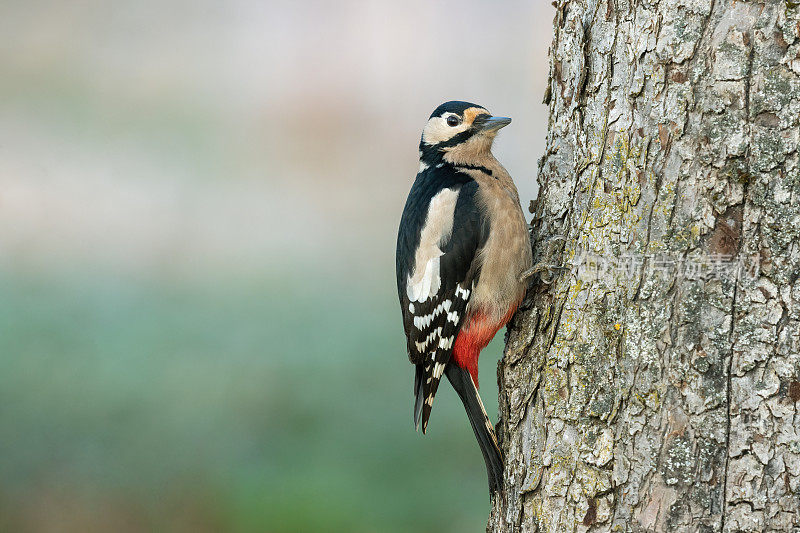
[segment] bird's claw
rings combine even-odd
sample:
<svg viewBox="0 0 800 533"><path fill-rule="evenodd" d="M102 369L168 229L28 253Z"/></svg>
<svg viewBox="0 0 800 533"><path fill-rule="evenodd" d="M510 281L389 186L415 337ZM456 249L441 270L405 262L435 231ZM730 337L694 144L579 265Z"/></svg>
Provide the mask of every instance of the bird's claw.
<svg viewBox="0 0 800 533"><path fill-rule="evenodd" d="M545 263L539 263L521 273L518 280L521 282L532 276L541 272L547 272L546 276L540 276L540 279L543 283L548 284L552 283L559 272L570 270L566 267Z"/></svg>
<svg viewBox="0 0 800 533"><path fill-rule="evenodd" d="M546 259L538 263L532 267L524 271L520 274L518 279L521 282L534 275L543 272L547 273L543 276L539 275L541 283L551 284L559 273L570 270L569 268L555 264L551 261L556 254L554 252L554 244L566 241L566 237L562 235L556 235L546 241L545 246L544 255Z"/></svg>

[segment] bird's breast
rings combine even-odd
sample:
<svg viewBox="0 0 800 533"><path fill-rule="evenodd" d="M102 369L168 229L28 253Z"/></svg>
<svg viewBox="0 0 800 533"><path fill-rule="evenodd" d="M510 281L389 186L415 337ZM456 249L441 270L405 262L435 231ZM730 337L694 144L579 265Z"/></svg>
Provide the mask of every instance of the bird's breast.
<svg viewBox="0 0 800 533"><path fill-rule="evenodd" d="M470 308L480 309L489 314L489 320L498 321L504 317L511 306L516 306L523 298L527 284L519 279L520 274L532 266L532 254L528 229L516 194L509 194L505 187L495 184L479 188L479 199L484 205L490 219L490 232L486 242L480 253L481 269L479 278L474 288L473 297L470 301Z"/></svg>

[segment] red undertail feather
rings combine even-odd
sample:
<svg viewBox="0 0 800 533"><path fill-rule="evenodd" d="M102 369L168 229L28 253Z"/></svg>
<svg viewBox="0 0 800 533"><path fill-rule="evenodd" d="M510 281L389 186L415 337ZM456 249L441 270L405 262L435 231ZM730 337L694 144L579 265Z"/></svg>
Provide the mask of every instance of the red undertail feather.
<svg viewBox="0 0 800 533"><path fill-rule="evenodd" d="M453 351L454 361L458 366L467 370L470 374L476 387L478 387L478 359L481 351L493 338L498 331L510 321L519 304L512 306L499 322L492 322L485 313L479 310L470 314L461 328L455 340Z"/></svg>

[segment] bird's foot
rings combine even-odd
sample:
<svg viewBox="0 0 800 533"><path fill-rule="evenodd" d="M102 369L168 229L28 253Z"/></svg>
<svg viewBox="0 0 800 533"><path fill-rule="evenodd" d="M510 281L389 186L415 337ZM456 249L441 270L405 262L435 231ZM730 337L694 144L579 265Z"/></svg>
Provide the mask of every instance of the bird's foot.
<svg viewBox="0 0 800 533"><path fill-rule="evenodd" d="M559 273L569 270L567 267L546 263L537 263L537 264L521 273L518 280L521 282L530 277L543 272L547 274L539 276L541 282L547 284L551 284Z"/></svg>
<svg viewBox="0 0 800 533"><path fill-rule="evenodd" d="M519 281L521 282L530 277L540 273L539 278L542 283L551 284L555 279L558 274L569 270L569 268L556 264L555 265L553 260L556 255L556 245L567 240L564 235L557 235L545 241L543 253L544 259L532 267L526 270L519 275Z"/></svg>

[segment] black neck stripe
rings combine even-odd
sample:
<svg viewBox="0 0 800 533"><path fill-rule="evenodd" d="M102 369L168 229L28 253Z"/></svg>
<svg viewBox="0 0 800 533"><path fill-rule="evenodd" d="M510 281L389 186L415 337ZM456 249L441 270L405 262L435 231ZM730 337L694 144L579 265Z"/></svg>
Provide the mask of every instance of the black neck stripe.
<svg viewBox="0 0 800 533"><path fill-rule="evenodd" d="M422 155L421 160L432 166L442 161L443 156L447 148L453 147L468 141L474 135L474 131L468 129L447 140L434 145L430 145L421 140L420 145L420 151Z"/></svg>
<svg viewBox="0 0 800 533"><path fill-rule="evenodd" d="M485 173L490 176L494 176L493 175L492 171L486 167L478 165L464 164L458 164L453 166L457 169L462 169L477 170Z"/></svg>
<svg viewBox="0 0 800 533"><path fill-rule="evenodd" d="M444 141L435 145L438 148L445 148L455 146L467 141L475 133L470 129L469 129L454 136L446 141Z"/></svg>

